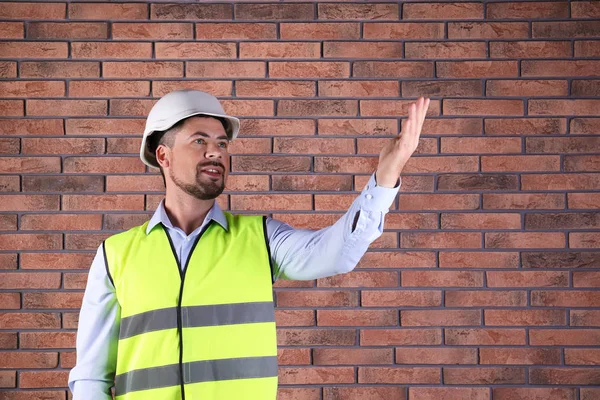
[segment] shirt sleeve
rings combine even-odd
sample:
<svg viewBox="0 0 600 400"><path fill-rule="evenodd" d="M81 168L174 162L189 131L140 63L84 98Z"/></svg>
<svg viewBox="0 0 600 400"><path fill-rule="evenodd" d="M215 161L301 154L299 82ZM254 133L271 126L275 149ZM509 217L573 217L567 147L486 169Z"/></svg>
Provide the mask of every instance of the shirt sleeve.
<svg viewBox="0 0 600 400"><path fill-rule="evenodd" d="M311 280L348 272L353 270L372 242L382 235L384 226L384 217L393 203L401 185L401 179L393 189L376 185L374 173L363 190L343 216L331 226L319 230L295 229L283 222L269 218L267 220L267 233L272 260L274 266L273 279Z"/></svg>
<svg viewBox="0 0 600 400"><path fill-rule="evenodd" d="M116 369L117 347L120 323L120 307L117 300L115 289L109 278L106 269L103 246L101 245L96 254L91 266L80 312L76 343L77 358L75 367L70 371L68 384L73 396L73 400L112 400L111 389L114 385L114 378Z"/></svg>

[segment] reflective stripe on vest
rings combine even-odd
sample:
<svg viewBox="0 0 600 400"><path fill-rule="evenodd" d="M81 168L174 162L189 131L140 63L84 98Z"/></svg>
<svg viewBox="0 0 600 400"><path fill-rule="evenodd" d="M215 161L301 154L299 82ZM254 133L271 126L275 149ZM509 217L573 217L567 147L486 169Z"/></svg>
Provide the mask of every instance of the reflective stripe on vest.
<svg viewBox="0 0 600 400"><path fill-rule="evenodd" d="M146 235L147 223L123 233L112 236L104 242L107 267L116 290L121 312L115 384L116 400L136 400L150 398L154 400L232 398L245 398L251 392L254 399L275 400L277 389L277 343L272 288L272 276L265 218L250 216L234 216L225 212L229 226L227 230L215 223L209 224L194 244L184 268L180 268L175 250L165 228L159 224Z"/></svg>

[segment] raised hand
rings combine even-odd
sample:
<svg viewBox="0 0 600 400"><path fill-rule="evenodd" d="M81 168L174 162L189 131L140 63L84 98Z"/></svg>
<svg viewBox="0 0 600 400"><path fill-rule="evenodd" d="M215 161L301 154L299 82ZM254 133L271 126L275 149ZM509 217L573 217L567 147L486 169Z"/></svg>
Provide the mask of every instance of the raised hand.
<svg viewBox="0 0 600 400"><path fill-rule="evenodd" d="M422 127L430 102L430 98L419 97L416 103L410 103L408 111L408 120L402 120L402 126L400 134L389 141L383 148L380 154L376 177L377 185L390 188L395 187L402 171L405 165L416 149L418 145Z"/></svg>

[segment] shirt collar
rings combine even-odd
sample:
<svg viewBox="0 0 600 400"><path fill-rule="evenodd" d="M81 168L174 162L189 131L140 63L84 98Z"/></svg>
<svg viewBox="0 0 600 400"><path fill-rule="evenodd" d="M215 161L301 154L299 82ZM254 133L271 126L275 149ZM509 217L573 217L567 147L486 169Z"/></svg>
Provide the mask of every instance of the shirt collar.
<svg viewBox="0 0 600 400"><path fill-rule="evenodd" d="M162 199L155 212L151 218L149 222L146 230L146 234L148 234L153 230L155 226L161 223L168 228L172 229L173 226L168 216L164 207L164 199ZM207 214L205 221L213 220L222 226L226 230L228 230L228 223L224 213L219 206L215 200L213 205Z"/></svg>

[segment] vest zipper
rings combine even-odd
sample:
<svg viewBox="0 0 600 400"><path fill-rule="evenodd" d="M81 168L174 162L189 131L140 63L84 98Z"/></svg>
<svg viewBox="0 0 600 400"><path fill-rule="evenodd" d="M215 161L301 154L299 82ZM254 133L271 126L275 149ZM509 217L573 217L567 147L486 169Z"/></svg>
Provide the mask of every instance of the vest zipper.
<svg viewBox="0 0 600 400"><path fill-rule="evenodd" d="M163 224L163 229L168 239L174 257L177 263L178 271L180 275L180 289L177 308L177 325L180 349L179 360L180 381L181 391L181 400L185 400L185 387L183 365L183 346L182 317L181 308L185 278L189 262L200 239L207 230L212 224L213 220L210 220L201 231L198 235L193 244L186 261L185 262L185 267L182 271L180 260L178 259L176 250L166 228Z"/></svg>

